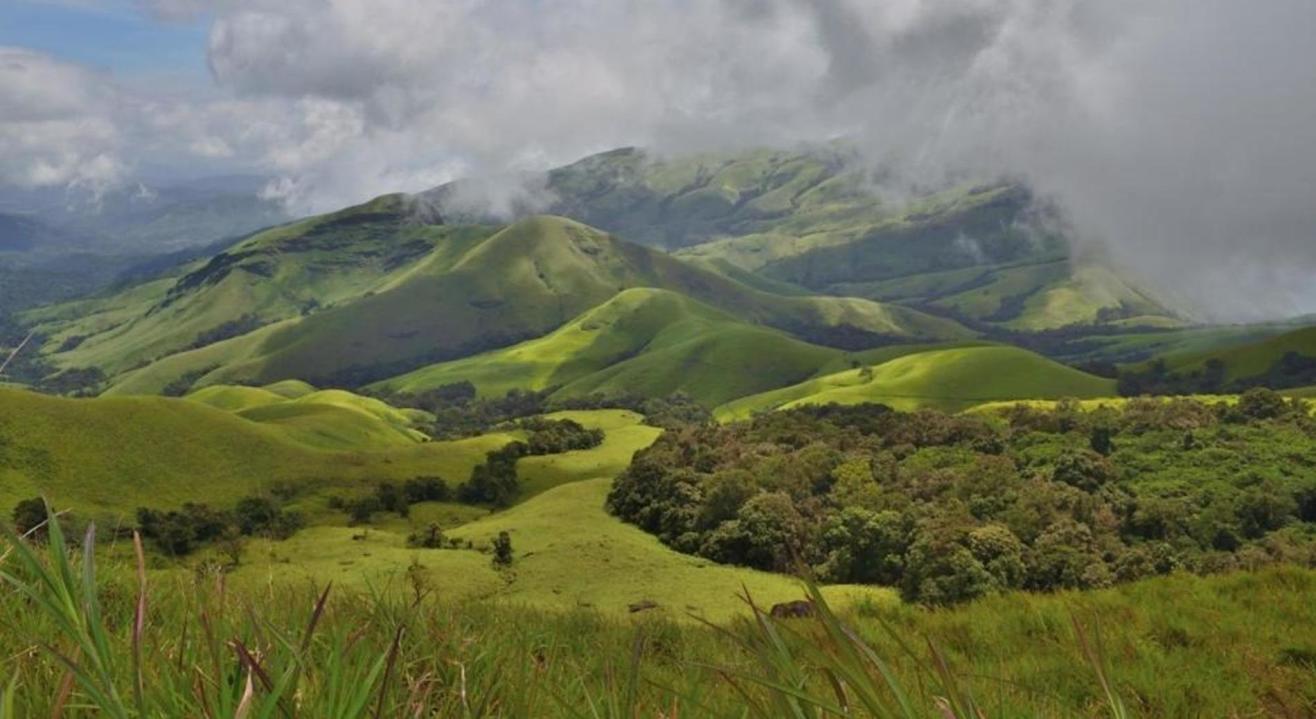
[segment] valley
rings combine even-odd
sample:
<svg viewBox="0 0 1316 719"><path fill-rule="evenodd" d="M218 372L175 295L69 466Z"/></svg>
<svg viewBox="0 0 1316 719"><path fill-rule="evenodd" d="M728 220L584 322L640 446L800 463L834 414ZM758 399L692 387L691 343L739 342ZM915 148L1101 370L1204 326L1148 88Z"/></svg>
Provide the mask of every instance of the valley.
<svg viewBox="0 0 1316 719"><path fill-rule="evenodd" d="M1045 203L1011 182L964 184L894 199L848 163L843 147L662 157L622 148L547 172L548 200L499 217L470 205L462 180L416 194L395 194L163 256L86 293L59 289L0 314L0 360L32 336L0 382L0 504L31 541L7 537L22 565L0 563L8 585L31 593L67 560L100 570L120 601L152 587L155 629L186 626L207 602L262 603L284 633L303 619L288 613L333 586L331 645L349 616L368 625L366 651L402 652L446 682L425 706L455 712L452 672L376 632L381 622L436 632L496 708L466 715L522 716L554 694L601 706L627 691L632 711L547 716L636 716L683 704L732 717L745 692L766 703L827 688L813 673L781 690L780 674L839 657L893 663L889 695L916 685L927 706L972 680L1009 712L1100 715L1104 671L1146 715L1218 714L1234 707L1309 708L1310 593L1316 574L1316 490L1309 460L1316 347L1303 321L1205 325L1099 255L1074 253ZM328 645L309 639L302 649L266 647L303 673ZM633 638L632 671L657 680L630 691L615 682ZM25 655L18 670L58 681L53 668ZM52 536L61 531L87 554L71 561ZM462 635L492 642L488 657L474 658ZM50 698L30 692L23 708L49 714ZM156 654L153 681L182 681ZM1089 631L1102 633L1108 655L1083 650ZM259 643L262 620L227 629ZM18 632L39 635L65 619L45 617ZM184 636L165 652L199 657ZM0 616L16 616L18 597L3 595ZM1247 663L1212 660L1242 645ZM213 680L228 702L243 688ZM107 607L123 627L133 607ZM763 675L749 690L726 678ZM959 674L929 668L948 656ZM494 642L490 626L517 628Z"/></svg>

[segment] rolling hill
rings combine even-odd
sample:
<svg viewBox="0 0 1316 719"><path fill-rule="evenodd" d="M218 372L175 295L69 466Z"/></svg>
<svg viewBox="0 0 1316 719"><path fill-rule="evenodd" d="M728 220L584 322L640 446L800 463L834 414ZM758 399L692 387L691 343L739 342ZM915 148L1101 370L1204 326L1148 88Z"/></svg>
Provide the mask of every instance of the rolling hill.
<svg viewBox="0 0 1316 719"><path fill-rule="evenodd" d="M780 331L746 323L710 306L671 291L646 288L627 289L547 335L506 348L424 368L374 385L380 389L414 393L461 381L471 381L482 396L500 396L514 388L538 390L557 388L553 398L578 397L593 394L661 397L680 391L711 407L741 396L795 383L819 373L834 370L865 359L872 351L857 353L806 343Z"/></svg>
<svg viewBox="0 0 1316 719"><path fill-rule="evenodd" d="M46 349L59 367L97 367L111 377L177 353L206 346L365 295L391 275L404 270L417 259L439 262L446 254L459 252L490 232L480 228L454 228L415 222L405 197L385 196L363 205L259 233L208 259L189 263L170 276L144 282L98 298L43 309L27 316L49 337Z"/></svg>
<svg viewBox="0 0 1316 719"><path fill-rule="evenodd" d="M667 249L692 262L741 278L750 275L778 291L792 287L810 292L929 306L956 317L1014 330L1035 331L1077 325L1179 326L1184 319L1124 272L1092 256L1076 261L1048 210L1023 187L997 182L914 192L886 188L844 144L790 150L771 150L664 157L629 148L602 153L547 173L545 192L555 198L548 211L577 219L640 243ZM443 207L446 196L456 194L450 186L432 192L428 198Z"/></svg>
<svg viewBox="0 0 1316 719"><path fill-rule="evenodd" d="M290 437L309 445L330 449L364 449L403 446L430 440L422 430L434 421L433 416L420 410L395 408L379 400L340 390L316 390L308 385L290 381L263 388L214 384L189 394L186 399L231 412L246 419L281 428ZM290 390L298 394L285 396Z"/></svg>
<svg viewBox="0 0 1316 719"><path fill-rule="evenodd" d="M405 198L390 196L346 211L261 233L204 263L189 265L176 277L151 281L111 296L43 309L29 315L49 337L45 350L52 361L63 367L96 367L108 374L112 393L152 393L211 384L260 384L297 377L321 384L356 386L434 363L542 337L628 288L660 288L708 304L748 324L774 328L818 343L869 346L897 341L960 339L973 334L956 323L901 307L850 298L780 295L760 290L563 218L535 216L496 231L486 227L425 224Z"/></svg>
<svg viewBox="0 0 1316 719"><path fill-rule="evenodd" d="M129 513L138 506L173 507L189 501L224 505L282 482L308 496L385 479L399 480L435 474L460 482L487 452L512 439L514 435L494 434L451 442L408 443L364 449L348 444L330 448L323 442L305 442L306 431L277 422L256 421L188 399L145 397L66 399L0 387L0 461L0 506L11 506L19 500L43 493L86 516Z"/></svg>
<svg viewBox="0 0 1316 719"><path fill-rule="evenodd" d="M864 368L845 370L788 387L744 398L719 407L715 413L722 420L743 418L760 411L810 404L852 404L868 402L879 403L906 410L927 407L951 411L969 408L975 405L1008 400L1110 397L1115 395L1115 382L1079 371L1022 349L1005 346L974 346L925 351L902 356Z"/></svg>
<svg viewBox="0 0 1316 719"><path fill-rule="evenodd" d="M382 519L367 532L343 526L343 518L322 507L330 494L368 491L379 480L399 481L421 475L439 475L460 482L487 453L513 438L505 433L377 451L327 451L290 440L282 429L247 420L199 401L167 398L107 398L71 400L0 388L0 403L19 412L0 414L0 507L42 493L77 516L111 527L130 521L136 507L169 508L196 501L222 507L283 482L294 492L293 507L304 510L312 524L287 541L260 543L229 579L236 585L267 582L272 571L289 580L305 576L363 586L417 564L441 581L446 596L497 599L551 608L590 605L610 615L625 614L629 602L657 601L662 614L680 620L689 610L720 620L743 611L736 590L748 586L761 601L781 601L799 596L799 584L789 577L720 565L674 552L640 530L606 514L603 501L612 477L628 464L631 454L652 442L661 430L639 424L640 416L619 410L559 414L608 433L600 448L523 459L516 468L527 491L515 508L462 524L444 526L455 537L472 540L476 549L418 551L405 546L408 520ZM511 532L519 554L514 581L492 569L482 548L502 530ZM834 587L830 596L892 597L885 589ZM413 519L421 527L447 507L416 504Z"/></svg>
<svg viewBox="0 0 1316 719"><path fill-rule="evenodd" d="M1286 355L1294 354L1309 358L1316 358L1316 325L1293 330L1245 344L1212 350L1167 355L1164 359L1169 370L1173 372L1200 370L1210 359L1224 363L1226 381L1256 378L1265 375L1278 365Z"/></svg>

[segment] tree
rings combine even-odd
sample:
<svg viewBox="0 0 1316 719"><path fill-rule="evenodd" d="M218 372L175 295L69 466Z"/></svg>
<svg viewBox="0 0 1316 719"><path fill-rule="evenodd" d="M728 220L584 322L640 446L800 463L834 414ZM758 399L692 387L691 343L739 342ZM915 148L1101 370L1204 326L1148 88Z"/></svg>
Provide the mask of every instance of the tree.
<svg viewBox="0 0 1316 719"><path fill-rule="evenodd" d="M1248 420L1265 420L1278 418L1286 413L1287 405L1284 398L1272 390L1259 387L1248 390L1240 396L1237 407L1238 413Z"/></svg>
<svg viewBox="0 0 1316 719"><path fill-rule="evenodd" d="M1089 443L1092 450L1103 457L1108 457L1114 450L1114 445L1113 440L1114 430L1108 426L1102 425L1093 427L1090 433Z"/></svg>
<svg viewBox="0 0 1316 719"><path fill-rule="evenodd" d="M269 536L282 539L290 536L303 525L303 519L300 514L283 510L276 501L268 497L254 496L240 499L234 510L237 526L243 535L265 534Z"/></svg>
<svg viewBox="0 0 1316 719"><path fill-rule="evenodd" d="M1065 451L1057 460L1053 472L1053 480L1073 486L1090 493L1098 490L1113 477L1114 471L1110 461L1094 451Z"/></svg>
<svg viewBox="0 0 1316 719"><path fill-rule="evenodd" d="M12 513L12 518L16 532L21 535L26 535L30 533L32 538L39 539L44 538L46 534L45 524L48 519L48 509L45 501L40 497L22 500L16 505Z"/></svg>
<svg viewBox="0 0 1316 719"><path fill-rule="evenodd" d="M432 549L441 548L444 542L444 536L440 526L434 522L430 522L423 530L419 530L410 534L407 541L408 545L412 547Z"/></svg>
<svg viewBox="0 0 1316 719"><path fill-rule="evenodd" d="M346 502L344 508L348 514L350 524L355 525L369 523L374 513L383 509L377 496L372 494Z"/></svg>
<svg viewBox="0 0 1316 719"><path fill-rule="evenodd" d="M246 539L234 528L231 528L218 538L217 547L219 552L228 558L230 568L239 566L246 549Z"/></svg>
<svg viewBox="0 0 1316 719"><path fill-rule="evenodd" d="M510 566L513 561L513 552L510 534L506 531L500 531L493 543L493 563L495 567L501 568Z"/></svg>
<svg viewBox="0 0 1316 719"><path fill-rule="evenodd" d="M441 477L433 476L424 476L406 480L403 486L403 492L408 502L415 503L430 501L446 501L451 497L451 492L447 484Z"/></svg>
<svg viewBox="0 0 1316 719"><path fill-rule="evenodd" d="M410 503L405 492L396 485L388 482L378 484L375 493L380 509L384 511L394 512L405 519L409 515Z"/></svg>
<svg viewBox="0 0 1316 719"><path fill-rule="evenodd" d="M911 529L909 520L896 511L874 512L860 507L850 506L834 516L822 535L822 543L827 556L820 571L829 581L897 585L904 568L904 555L908 547Z"/></svg>

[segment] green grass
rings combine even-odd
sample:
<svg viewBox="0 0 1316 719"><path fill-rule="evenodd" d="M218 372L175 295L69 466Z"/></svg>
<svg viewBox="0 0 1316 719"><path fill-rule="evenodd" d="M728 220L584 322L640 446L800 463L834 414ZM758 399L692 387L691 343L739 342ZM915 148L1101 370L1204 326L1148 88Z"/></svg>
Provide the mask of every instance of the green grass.
<svg viewBox="0 0 1316 719"><path fill-rule="evenodd" d="M835 612L816 592L817 618L779 621L758 612L750 620L719 626L675 623L652 611L628 618L579 606L561 611L443 596L444 586L420 576L365 592L339 587L326 591L282 574L254 587L181 572L138 571L103 556L89 541L80 557L53 528L48 551L6 535L0 577L10 590L0 595L0 670L10 679L0 686L2 716L56 716L85 707L109 717L297 715L336 717L396 716L583 717L695 716L767 719L783 716L969 719L984 716L1304 716L1316 703L1310 678L1316 573L1285 567L1206 578L1176 575L1085 594L1005 595L935 612L878 600Z"/></svg>
<svg viewBox="0 0 1316 719"><path fill-rule="evenodd" d="M354 528L342 526L343 518L331 512L312 516L320 523L284 541L254 543L243 566L230 578L235 585L253 587L296 578L360 587L382 584L418 561L441 594L449 598L495 598L506 603L556 609L592 607L606 614L625 614L629 604L646 600L659 602L657 613L683 621L689 611L721 621L745 609L735 596L742 584L766 601L783 601L800 596L799 584L788 577L724 566L673 552L648 534L609 515L603 506L612 478L627 466L633 453L654 441L661 430L640 424L641 416L623 410L554 413L549 418L568 418L606 431L604 444L594 449L522 459L517 468L524 487L520 502L513 508L492 515L477 509L459 511L447 505L421 505L407 521L380 514L373 525ZM439 521L448 535L474 542L476 549L419 550L406 548L406 534L432 521ZM512 573L495 572L485 551L491 539L504 529L511 534L518 559ZM862 597L889 602L895 595L879 588L830 587L827 594L846 605Z"/></svg>
<svg viewBox="0 0 1316 719"><path fill-rule="evenodd" d="M124 517L140 506L168 508L190 501L226 506L244 496L267 490L276 483L288 483L306 495L305 501L347 488L366 487L379 480L400 481L417 476L440 475L455 483L463 480L486 453L512 439L511 435L495 434L452 442L408 443L372 449L326 449L325 443L307 442L307 433L273 422L258 422L190 400L147 397L72 400L0 388L0 469L0 506L11 506L21 499L42 493L86 516Z"/></svg>
<svg viewBox="0 0 1316 719"><path fill-rule="evenodd" d="M194 389L217 384L262 384L293 378L350 386L444 360L545 336L629 288L661 288L703 303L746 323L801 334L852 329L888 338L961 339L973 334L956 323L906 308L857 299L776 294L621 240L571 220L555 217L532 217L497 231L482 226L431 226L405 222L406 211L397 197L386 197L355 208L260 233L209 262L184 268L176 278L79 304L52 308L29 315L52 339L43 350L60 367L101 367L111 378L110 391L117 394L156 393L185 377ZM194 348L201 336L236 320L251 321L239 335ZM64 349L64 339L81 337L76 345Z"/></svg>
<svg viewBox="0 0 1316 719"><path fill-rule="evenodd" d="M1169 355L1165 358L1168 367L1173 371L1186 371L1200 369L1209 359L1218 359L1225 363L1227 380L1242 379L1264 374L1287 353L1294 352L1307 356L1316 356L1316 327L1305 327L1244 344L1201 352Z"/></svg>
<svg viewBox="0 0 1316 719"><path fill-rule="evenodd" d="M377 387L412 393L460 381L471 381L482 396L501 396L512 388L539 390L559 387L553 398L569 398L596 394L660 397L681 391L711 406L744 396L796 383L821 372L841 367L866 356L806 343L773 329L747 324L717 309L670 291L638 288L625 291L548 335L504 349L429 367L380 383Z"/></svg>
<svg viewBox="0 0 1316 719"><path fill-rule="evenodd" d="M238 414L246 419L279 427L290 437L309 445L334 450L383 448L409 445L430 439L423 431L434 421L433 416L421 410L395 408L379 400L340 390L318 390L306 383L285 382L273 386L284 394L268 389L240 386L214 385L189 394L186 399ZM298 395L290 398L286 394Z"/></svg>
<svg viewBox="0 0 1316 719"><path fill-rule="evenodd" d="M852 369L821 377L790 387L744 398L719 407L715 414L723 421L747 417L757 411L809 404L850 404L870 402L887 404L899 409L926 407L947 410L958 410L994 401L1023 399L1092 398L1112 396L1115 392L1114 381L1096 377L1057 363L1025 350L1004 346L972 346L928 351L902 356L871 366L871 377L865 376L862 369Z"/></svg>
<svg viewBox="0 0 1316 719"><path fill-rule="evenodd" d="M33 318L64 317L68 320L40 325L56 338L45 348L57 364L68 367L99 366L112 375L187 349L200 335L228 322L250 314L261 323L297 318L313 300L320 306L330 306L358 298L382 285L416 259L435 253L437 247L469 245L488 232L472 228L456 228L407 222L409 210L404 197L392 194L355 207L281 226L256 234L206 263L192 263L166 281L152 281L145 293L132 288L93 302L75 303L82 311L54 309L33 314ZM71 334L88 335L75 349L59 353L57 339ZM105 307L116 307L113 326L100 319Z"/></svg>

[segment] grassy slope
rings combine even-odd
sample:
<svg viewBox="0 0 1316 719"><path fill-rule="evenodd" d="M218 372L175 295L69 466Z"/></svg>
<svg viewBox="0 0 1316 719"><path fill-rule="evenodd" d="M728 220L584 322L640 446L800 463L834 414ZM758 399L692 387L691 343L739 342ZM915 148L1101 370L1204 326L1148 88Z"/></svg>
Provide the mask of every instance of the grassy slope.
<svg viewBox="0 0 1316 719"><path fill-rule="evenodd" d="M598 154L550 174L550 186L560 200L555 210L644 243L676 249L681 257L726 271L727 267L820 292L896 301L918 299L966 311L963 316L1000 323L1014 329L1043 329L1096 321L1100 308L1121 308L1141 325L1179 323L1163 306L1108 268L1090 263L1075 270L1066 259L1068 252L1063 239L1030 229L1027 194L1008 186L961 187L917 197L900 204L883 201L849 162L842 147L799 152L757 151L654 159L635 149ZM994 317L1007 297L1020 302L1002 317ZM971 287L977 289L968 297L957 296Z"/></svg>
<svg viewBox="0 0 1316 719"><path fill-rule="evenodd" d="M483 546L503 528L511 532L518 559L513 574L501 576L490 567L488 556L477 550L414 550L405 548L405 533L433 517L471 517L472 512L444 512L442 507L418 505L410 521L384 518L360 540L361 530L342 526L343 517L322 508L326 494L371 490L375 482L435 473L458 482L485 453L508 440L507 434L368 452L324 451L293 441L279 428L248 421L233 414L183 399L141 398L64 399L0 389L0 404L19 410L0 417L0 507L41 492L80 515L113 526L139 506L172 507L191 500L223 506L278 481L290 482L303 492L297 501L315 524L289 540L251 549L233 581L258 583L308 576L359 586L401 573L414 558L430 569L435 584L445 596L497 596L510 601L563 609L587 602L609 613L625 612L627 603L651 598L679 618L689 607L721 619L741 608L735 595L743 583L766 602L798 597L799 589L791 578L720 566L672 552L652 537L607 515L602 506L611 478L628 464L632 454L654 440L660 431L640 424L640 416L619 410L559 414L606 430L605 444L592 450L522 460L517 469L525 484L525 499L513 509L477 520L449 532ZM836 594L887 597L886 591L835 588Z"/></svg>
<svg viewBox="0 0 1316 719"><path fill-rule="evenodd" d="M379 400L340 390L316 390L308 384L286 382L270 386L288 393L302 393L290 398L270 389L227 385L214 385L189 394L186 399L238 414L246 419L282 428L290 437L306 444L327 449L364 449L403 446L429 440L427 435L417 429L434 420L424 411L394 408Z"/></svg>
<svg viewBox="0 0 1316 719"><path fill-rule="evenodd" d="M150 397L72 400L0 388L0 464L0 506L12 506L17 500L46 492L56 501L81 512L114 514L128 512L141 505L168 507L191 501L225 504L279 482L288 482L313 494L382 479L400 480L423 475L440 475L459 482L486 453L509 440L509 435L497 434L453 442L414 443L377 450L331 450L307 445L284 426L250 421L240 416L188 400Z"/></svg>
<svg viewBox="0 0 1316 719"><path fill-rule="evenodd" d="M440 596L497 598L514 604L559 609L589 606L608 614L626 614L628 604L648 599L659 603L657 613L682 620L688 612L722 620L744 609L736 595L746 586L758 600L771 603L797 598L802 594L796 581L788 577L720 565L674 552L650 535L607 514L603 505L612 477L629 463L631 455L657 438L658 429L639 424L640 416L624 411L563 412L550 416L570 418L606 431L605 443L596 449L522 460L517 470L525 485L525 498L512 509L472 521L446 533L476 543L477 550L417 550L405 548L404 535L411 524L424 525L424 507L418 507L410 523L393 521L365 532L365 539L352 539L361 529L322 526L303 531L290 540L248 552L255 559L237 571L236 581L263 583L275 576L285 579L303 576L350 586L385 585L414 561L424 566ZM509 531L517 559L511 572L499 573L491 567L488 555L480 552L501 531ZM878 588L830 587L827 592L844 603L858 597L895 601L892 592Z"/></svg>
<svg viewBox="0 0 1316 719"><path fill-rule="evenodd" d="M392 194L355 207L278 227L255 235L206 261L183 266L172 276L98 298L40 310L29 314L52 339L44 349L59 367L101 367L112 375L189 348L204 333L249 314L262 324L298 317L313 306L330 306L362 296L387 282L420 258L430 259L457 253L486 236L490 230L478 227L455 228L414 222L406 198ZM59 345L69 336L86 336L77 347L60 353Z"/></svg>
<svg viewBox="0 0 1316 719"><path fill-rule="evenodd" d="M1209 359L1220 359L1225 363L1228 379L1244 378L1263 374L1289 351L1308 356L1316 356L1316 327L1306 327L1246 344L1203 352L1189 353L1167 356L1167 364L1171 370L1178 371L1198 369Z"/></svg>
<svg viewBox="0 0 1316 719"><path fill-rule="evenodd" d="M381 378L438 360L460 357L491 346L504 346L546 334L629 287L659 287L698 299L748 322L804 332L849 327L885 336L942 338L967 336L967 330L954 323L903 308L844 298L787 297L764 292L561 218L535 217L508 227L451 259L425 260L387 280L376 292L294 321L192 352L166 359L129 376L115 391L152 391L182 373L221 365L201 379L200 384L269 382L294 376L351 381Z"/></svg>
<svg viewBox="0 0 1316 719"><path fill-rule="evenodd" d="M1114 395L1114 382L1078 371L1022 349L1004 346L980 346L934 350L903 356L873 366L871 379L861 378L861 370L847 370L815 379L790 387L744 398L718 408L716 415L724 420L746 417L756 411L807 404L879 402L903 409L930 407L948 410L962 409L983 403L1013 399L1090 398Z"/></svg>
<svg viewBox="0 0 1316 719"><path fill-rule="evenodd" d="M593 393L665 396L681 390L713 406L738 397L799 382L822 371L844 367L848 358L865 356L801 342L778 331L743 323L723 312L673 292L651 289L631 289L623 292L548 335L501 350L431 366L379 384L384 387L413 392L463 380L471 381L483 395L498 396L513 388L541 389L560 386L558 397L574 397Z"/></svg>
<svg viewBox="0 0 1316 719"><path fill-rule="evenodd" d="M1163 356L1170 359L1208 353L1261 341L1292 330L1293 326L1282 324L1259 324L1212 327L1194 327L1104 335L1100 334L1085 337L1071 349L1060 356L1064 361L1076 363L1098 359L1127 364L1141 362L1156 356Z"/></svg>

